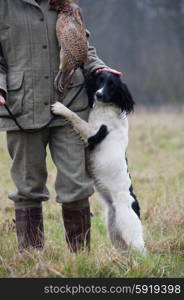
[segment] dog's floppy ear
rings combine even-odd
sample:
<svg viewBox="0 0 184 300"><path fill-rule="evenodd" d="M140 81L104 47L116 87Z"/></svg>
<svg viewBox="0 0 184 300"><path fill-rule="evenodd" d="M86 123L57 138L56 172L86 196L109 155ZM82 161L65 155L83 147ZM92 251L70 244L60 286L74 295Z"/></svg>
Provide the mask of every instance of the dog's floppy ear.
<svg viewBox="0 0 184 300"><path fill-rule="evenodd" d="M94 97L96 90L96 80L98 75L97 75L94 73L93 73L85 79L85 86L89 101L89 105L91 109L92 108L94 103Z"/></svg>
<svg viewBox="0 0 184 300"><path fill-rule="evenodd" d="M124 83L120 80L120 85L118 86L117 93L117 99L116 101L118 106L121 108L122 112L125 111L127 115L128 114L134 111L134 107L135 103L131 94L126 84Z"/></svg>

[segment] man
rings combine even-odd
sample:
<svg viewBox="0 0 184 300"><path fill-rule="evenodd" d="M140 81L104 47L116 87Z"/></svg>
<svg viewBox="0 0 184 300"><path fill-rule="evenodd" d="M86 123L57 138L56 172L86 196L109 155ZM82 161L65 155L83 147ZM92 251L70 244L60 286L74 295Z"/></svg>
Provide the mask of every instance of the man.
<svg viewBox="0 0 184 300"><path fill-rule="evenodd" d="M66 238L71 251L76 252L86 244L89 249L90 241L90 211L88 198L93 194L92 182L86 170L85 153L84 146L67 121L61 118L54 120L49 127L39 132L30 134L19 131L13 120L6 118L0 118L0 130L7 131L7 140L8 150L12 160L11 175L16 187L16 191L10 194L9 199L14 200L17 238L20 251L31 248L42 248L44 243L44 234L42 210L42 202L49 199L49 194L46 184L47 177L46 158L46 147L49 146L52 158L57 168L56 189L57 197L56 201L62 205L62 212L66 234ZM50 0L0 0L0 116L7 116L7 112L4 107L5 102L24 129L35 129L40 127L51 118L50 106L57 100L58 94L54 91L53 82L58 71L59 61L59 48L56 37L55 28L57 13L48 9ZM66 105L77 92L80 85L84 80L84 76L90 74L98 69L102 69L106 66L97 56L94 48L89 46L87 62L84 66L84 74L80 69L76 70L64 101ZM82 110L79 114L86 121L88 117L88 109L82 111L86 107L88 100L84 89L70 108L75 111Z"/></svg>

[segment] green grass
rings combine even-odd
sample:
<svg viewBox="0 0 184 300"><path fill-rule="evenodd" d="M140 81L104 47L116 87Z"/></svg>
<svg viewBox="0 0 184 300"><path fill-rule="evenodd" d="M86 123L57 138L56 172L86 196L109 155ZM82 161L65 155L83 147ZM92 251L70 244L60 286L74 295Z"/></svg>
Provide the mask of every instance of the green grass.
<svg viewBox="0 0 184 300"><path fill-rule="evenodd" d="M51 199L44 206L44 216L46 243L43 252L33 251L20 254L17 249L15 230L13 221L14 215L13 203L7 199L8 192L14 188L9 175L9 171L11 163L6 148L5 134L0 133L0 252L0 277L109 277L184 277L184 203L183 199L184 191L184 170L183 166L184 150L184 125L183 116L178 113L165 112L153 113L139 112L130 117L129 130L130 139L128 152L129 162L129 169L131 173L135 191L139 199L142 210L142 219L144 226L146 247L149 253L144 257L134 253L121 253L112 247L108 238L101 206L93 196L91 200L91 205L94 216L92 220L92 238L90 254L84 253L77 255L71 254L66 246L61 216L61 210L59 205L55 203L54 183L56 172L48 153L48 161L49 177L48 184L51 194Z"/></svg>

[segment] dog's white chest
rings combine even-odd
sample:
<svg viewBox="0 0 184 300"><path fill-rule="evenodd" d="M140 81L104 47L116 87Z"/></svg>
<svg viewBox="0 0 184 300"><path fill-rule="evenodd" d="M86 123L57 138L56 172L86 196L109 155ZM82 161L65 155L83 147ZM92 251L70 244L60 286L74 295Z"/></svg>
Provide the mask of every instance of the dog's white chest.
<svg viewBox="0 0 184 300"><path fill-rule="evenodd" d="M120 111L115 107L109 105L108 107L98 106L90 112L89 121L97 130L103 124L107 126L109 133L106 137L100 144L96 145L94 150L90 154L90 163L97 181L102 181L106 183L112 185L115 179L117 184L117 177L122 177L119 183L120 186L129 184L129 179L127 176L127 167L125 157L125 155L128 143L128 123L127 119L120 117Z"/></svg>
<svg viewBox="0 0 184 300"><path fill-rule="evenodd" d="M122 119L120 116L121 112L119 108L113 105L110 105L98 102L94 108L90 111L89 119L89 123L93 124L93 125L100 122L101 123L108 123L108 125L112 126L122 121Z"/></svg>
<svg viewBox="0 0 184 300"><path fill-rule="evenodd" d="M113 142L114 141L122 143L126 148L128 141L128 122L127 118L122 117L120 109L113 105L101 104L97 104L94 109L92 109L90 113L88 122L97 130L99 129L101 125L105 124L108 128L109 133L105 140L98 146L106 144L107 142L112 144Z"/></svg>

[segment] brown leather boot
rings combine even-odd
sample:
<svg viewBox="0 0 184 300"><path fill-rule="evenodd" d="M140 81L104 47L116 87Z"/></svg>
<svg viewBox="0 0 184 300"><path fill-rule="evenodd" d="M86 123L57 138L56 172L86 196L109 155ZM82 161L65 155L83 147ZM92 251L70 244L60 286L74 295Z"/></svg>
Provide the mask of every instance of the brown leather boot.
<svg viewBox="0 0 184 300"><path fill-rule="evenodd" d="M24 250L33 248L42 249L44 245L44 234L43 221L42 208L36 207L29 207L31 208L20 209L16 209L15 212L16 230L18 243L18 247L21 252Z"/></svg>
<svg viewBox="0 0 184 300"><path fill-rule="evenodd" d="M80 250L84 250L86 248L89 252L90 248L90 229L91 225L90 218L90 210L89 206L80 208L76 207L72 208L71 206L67 208L67 205L63 205L62 208L62 212L65 230L65 232L66 240L71 251L72 252L76 253Z"/></svg>

